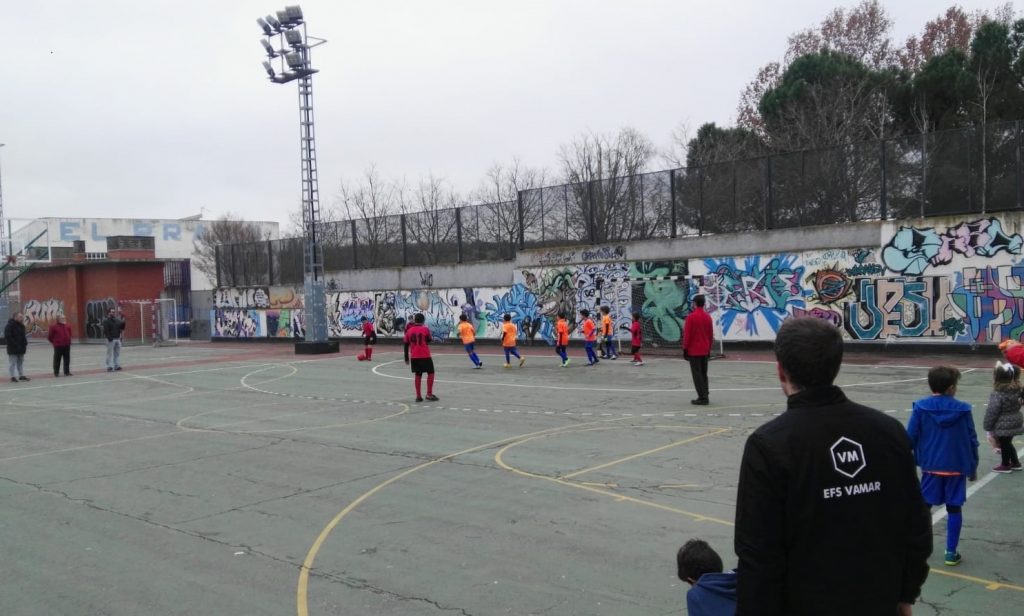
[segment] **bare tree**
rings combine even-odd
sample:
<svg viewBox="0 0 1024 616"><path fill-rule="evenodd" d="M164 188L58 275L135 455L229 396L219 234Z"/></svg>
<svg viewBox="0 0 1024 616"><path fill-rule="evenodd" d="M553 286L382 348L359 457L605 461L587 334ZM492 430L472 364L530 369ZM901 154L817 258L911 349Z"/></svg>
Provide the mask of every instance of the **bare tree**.
<svg viewBox="0 0 1024 616"><path fill-rule="evenodd" d="M581 135L570 144L562 146L559 154L564 180L570 187L575 203L569 204L568 221L570 232L576 235L573 239L590 239L593 243L640 237L642 228L638 205L641 197L640 175L646 170L656 151L650 139L635 129L626 126L615 135L604 135L591 132Z"/></svg>
<svg viewBox="0 0 1024 616"><path fill-rule="evenodd" d="M406 248L409 254L409 263L435 264L444 261L455 261L454 256L457 251L457 227L455 209L462 201L444 178L431 174L420 179L414 189L401 191L399 201L404 220Z"/></svg>
<svg viewBox="0 0 1024 616"><path fill-rule="evenodd" d="M401 187L398 183L382 178L375 165L371 164L355 182L342 181L335 199L335 209L339 220L355 221L356 238L352 238L360 248L360 260L366 260L360 265L371 265L382 263L386 252L395 252L400 242L400 228L398 215L402 208L401 199ZM343 237L351 236L351 223L348 230L338 228L338 236Z"/></svg>
<svg viewBox="0 0 1024 616"><path fill-rule="evenodd" d="M527 167L518 158L514 158L509 165L496 163L489 169L480 185L472 194L472 199L481 205L463 208L461 213L464 246L470 245L475 239L480 247L494 245L501 247L498 257L511 258L520 233L520 194L522 194L522 224L525 235L542 224L543 206L540 190L547 182L547 173L544 169Z"/></svg>
<svg viewBox="0 0 1024 616"><path fill-rule="evenodd" d="M221 283L226 286L269 284L269 280L264 279L268 275L270 253L265 241L271 237L270 231L263 228L260 224L243 220L239 215L229 213L204 226L202 233L196 235L193 241L192 262L198 270L212 282L217 283L218 259L218 246L220 247Z"/></svg>

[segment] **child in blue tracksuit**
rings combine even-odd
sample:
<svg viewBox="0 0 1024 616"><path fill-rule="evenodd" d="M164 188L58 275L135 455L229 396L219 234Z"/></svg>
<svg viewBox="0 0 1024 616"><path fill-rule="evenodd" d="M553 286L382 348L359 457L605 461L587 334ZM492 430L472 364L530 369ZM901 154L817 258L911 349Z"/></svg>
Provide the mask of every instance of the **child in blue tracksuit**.
<svg viewBox="0 0 1024 616"><path fill-rule="evenodd" d="M932 506L945 505L948 516L945 558L946 566L954 566L960 563L962 557L957 550L962 524L962 507L966 500L966 483L975 480L979 461L977 436L970 404L957 400L955 396L960 374L958 369L948 366L937 366L928 371L928 382L933 395L915 402L907 428L914 449L915 459L922 472L921 487L925 502Z"/></svg>
<svg viewBox="0 0 1024 616"><path fill-rule="evenodd" d="M736 571L723 572L723 564L721 558L705 541L698 539L690 539L677 552L677 573L679 578L692 586L687 593L687 613L691 616L734 616L736 611L736 590L737 576Z"/></svg>

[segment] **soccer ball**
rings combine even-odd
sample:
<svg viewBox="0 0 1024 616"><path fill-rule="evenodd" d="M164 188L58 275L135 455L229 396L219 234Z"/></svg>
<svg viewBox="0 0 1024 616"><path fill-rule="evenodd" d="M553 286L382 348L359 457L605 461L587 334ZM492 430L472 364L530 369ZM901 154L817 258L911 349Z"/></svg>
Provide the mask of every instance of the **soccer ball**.
<svg viewBox="0 0 1024 616"><path fill-rule="evenodd" d="M365 361L366 359L365 354L360 354L357 356L357 360L360 361Z"/></svg>

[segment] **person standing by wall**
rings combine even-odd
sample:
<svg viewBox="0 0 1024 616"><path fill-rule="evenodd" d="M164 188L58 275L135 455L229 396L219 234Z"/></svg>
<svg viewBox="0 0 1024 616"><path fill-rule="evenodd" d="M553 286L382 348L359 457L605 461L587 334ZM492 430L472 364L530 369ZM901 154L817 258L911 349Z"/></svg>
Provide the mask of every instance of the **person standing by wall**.
<svg viewBox="0 0 1024 616"><path fill-rule="evenodd" d="M690 364L692 378L698 397L690 402L695 405L709 405L709 395L708 368L713 338L713 327L710 315L704 309L706 298L702 295L696 295L693 299L693 308L685 319L682 341L684 357Z"/></svg>
<svg viewBox="0 0 1024 616"><path fill-rule="evenodd" d="M929 571L928 560L932 550L931 516L920 491L910 437L900 422L879 411L850 401L834 382L842 365L843 341L839 328L821 319L808 317L787 319L777 332L775 343L778 379L787 399L786 412L759 427L746 441L740 467L736 509L735 550L739 558L737 616L858 616L892 614L909 616Z"/></svg>
<svg viewBox="0 0 1024 616"><path fill-rule="evenodd" d="M119 358L122 345L122 335L125 328L125 322L119 310L113 308L109 308L108 315L102 323L102 328L103 334L107 341L106 364L107 371L121 371L121 367Z"/></svg>
<svg viewBox="0 0 1024 616"><path fill-rule="evenodd" d="M9 371L12 382L31 380L23 374L24 357L27 351L28 340L24 323L24 315L20 312L16 312L9 320L5 328L4 333L9 359Z"/></svg>
<svg viewBox="0 0 1024 616"><path fill-rule="evenodd" d="M57 315L57 322L51 325L48 330L47 338L51 343L53 347L53 372L55 377L59 377L61 364L63 361L63 372L65 376L72 376L70 369L70 348L72 340L72 331L70 327L66 322L66 318L64 314Z"/></svg>

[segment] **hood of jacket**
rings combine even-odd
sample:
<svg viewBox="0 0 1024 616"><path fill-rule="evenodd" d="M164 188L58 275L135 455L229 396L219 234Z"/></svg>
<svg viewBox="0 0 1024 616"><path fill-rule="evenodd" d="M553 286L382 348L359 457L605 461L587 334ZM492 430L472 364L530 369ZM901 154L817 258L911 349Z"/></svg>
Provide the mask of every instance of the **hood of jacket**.
<svg viewBox="0 0 1024 616"><path fill-rule="evenodd" d="M971 406L950 396L934 396L917 401L914 405L923 412L922 417L933 421L942 427L949 427L964 419L971 411Z"/></svg>

